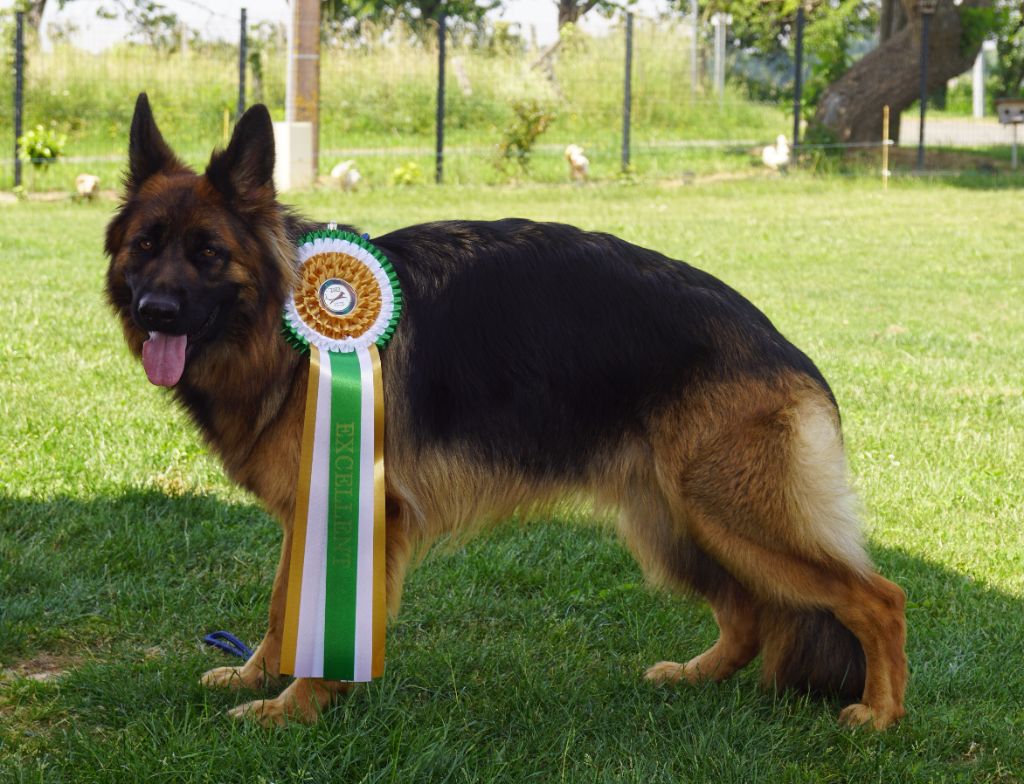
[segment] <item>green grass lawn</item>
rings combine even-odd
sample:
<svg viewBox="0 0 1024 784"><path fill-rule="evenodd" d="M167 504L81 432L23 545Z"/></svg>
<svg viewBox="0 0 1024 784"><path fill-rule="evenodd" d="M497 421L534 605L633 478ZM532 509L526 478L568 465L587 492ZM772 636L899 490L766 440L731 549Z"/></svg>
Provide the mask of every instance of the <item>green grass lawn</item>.
<svg viewBox="0 0 1024 784"><path fill-rule="evenodd" d="M323 191L294 199L315 218L351 220L373 234L429 218L518 216L565 221L612 232L701 266L742 290L819 363L843 409L850 464L863 498L873 558L908 594L909 715L887 734L841 729L835 721L839 703L763 693L752 667L722 685L653 689L640 678L645 666L661 658L684 659L712 643L716 629L706 606L650 592L611 532L582 519L510 528L461 549L434 553L411 575L401 617L389 627L387 676L329 710L318 725L267 730L224 717L243 696L200 689L198 675L229 658L199 644L203 633L227 627L254 644L261 633L278 544L277 527L250 497L230 485L166 393L148 385L102 301L102 229L114 206L22 203L0 207L0 316L7 332L0 344L0 771L0 781L435 782L503 781L770 782L1024 782L1024 296L1018 191L960 187L977 183L896 182L883 194L875 181L793 178L689 187L628 186L375 190L349 197Z"/></svg>

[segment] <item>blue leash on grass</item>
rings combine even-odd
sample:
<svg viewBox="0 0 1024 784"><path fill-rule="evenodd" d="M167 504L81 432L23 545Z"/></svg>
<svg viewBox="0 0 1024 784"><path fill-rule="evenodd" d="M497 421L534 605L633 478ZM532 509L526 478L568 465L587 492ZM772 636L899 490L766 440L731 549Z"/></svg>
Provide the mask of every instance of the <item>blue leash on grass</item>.
<svg viewBox="0 0 1024 784"><path fill-rule="evenodd" d="M226 631L217 631L207 635L203 638L203 642L209 645L234 656L248 660L252 655L253 651L234 635Z"/></svg>

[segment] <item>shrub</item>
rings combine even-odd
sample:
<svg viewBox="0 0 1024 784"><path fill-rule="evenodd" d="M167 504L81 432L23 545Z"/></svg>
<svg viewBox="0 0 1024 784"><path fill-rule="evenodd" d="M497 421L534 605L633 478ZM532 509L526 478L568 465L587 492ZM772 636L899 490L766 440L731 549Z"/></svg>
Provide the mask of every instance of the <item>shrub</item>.
<svg viewBox="0 0 1024 784"><path fill-rule="evenodd" d="M56 122L52 121L49 126L40 124L22 135L17 141L19 158L24 161L31 162L34 166L39 167L53 163L63 152L67 136L57 130Z"/></svg>
<svg viewBox="0 0 1024 784"><path fill-rule="evenodd" d="M409 161L395 168L391 176L391 181L393 185L409 186L423 183L423 174L421 169L417 163L413 161Z"/></svg>
<svg viewBox="0 0 1024 784"><path fill-rule="evenodd" d="M528 168L531 151L538 137L545 132L556 116L555 112L535 99L522 99L513 102L511 107L514 114L511 124L507 127L499 144L496 166L505 173L510 162L516 164L520 170L525 172Z"/></svg>

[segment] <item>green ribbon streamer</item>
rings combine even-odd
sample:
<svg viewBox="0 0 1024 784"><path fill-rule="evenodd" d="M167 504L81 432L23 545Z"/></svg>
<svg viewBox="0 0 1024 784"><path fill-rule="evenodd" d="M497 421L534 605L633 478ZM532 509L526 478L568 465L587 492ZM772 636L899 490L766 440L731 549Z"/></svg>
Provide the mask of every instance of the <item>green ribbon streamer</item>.
<svg viewBox="0 0 1024 784"><path fill-rule="evenodd" d="M356 353L323 352L330 360L331 376L330 457L324 647L324 678L351 681L354 675L359 501L359 473L361 432L361 382L360 365Z"/></svg>

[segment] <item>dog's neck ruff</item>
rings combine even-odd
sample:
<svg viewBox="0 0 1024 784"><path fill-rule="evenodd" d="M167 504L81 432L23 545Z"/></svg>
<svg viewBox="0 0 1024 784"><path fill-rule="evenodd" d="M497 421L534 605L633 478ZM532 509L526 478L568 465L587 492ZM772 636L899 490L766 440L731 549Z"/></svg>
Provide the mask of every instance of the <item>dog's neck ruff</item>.
<svg viewBox="0 0 1024 784"><path fill-rule="evenodd" d="M311 356L288 576L281 668L282 674L349 681L368 681L383 674L386 613L383 438L384 418L381 366L378 350L392 337L403 303L396 274L384 254L364 238L332 228L302 236L298 247L299 283L285 304L284 331L292 345Z"/></svg>

